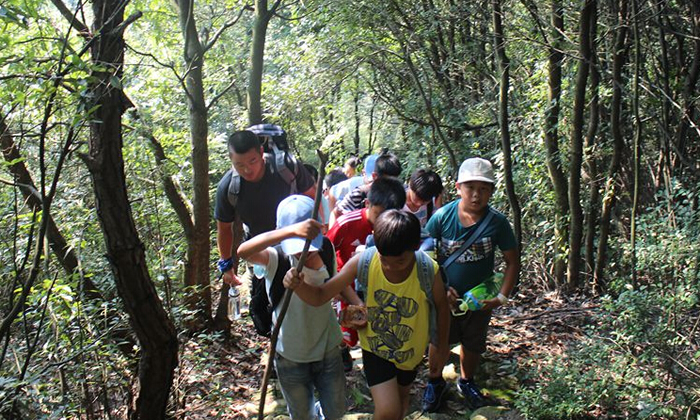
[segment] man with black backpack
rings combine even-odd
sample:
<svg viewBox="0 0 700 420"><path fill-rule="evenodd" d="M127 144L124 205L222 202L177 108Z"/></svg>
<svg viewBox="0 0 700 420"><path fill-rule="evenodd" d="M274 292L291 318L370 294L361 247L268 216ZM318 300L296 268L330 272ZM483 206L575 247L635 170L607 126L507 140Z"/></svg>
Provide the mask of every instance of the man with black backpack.
<svg viewBox="0 0 700 420"><path fill-rule="evenodd" d="M231 134L226 142L232 167L224 176L218 184L215 204L215 218L217 222L217 245L220 256L218 267L223 274L223 282L235 287L242 283L236 274L236 269L233 265L233 236L232 225L238 215L244 226L247 238L275 229L276 221L276 208L284 198L296 193L314 197L314 181L308 172L288 151L286 133L278 125L262 124ZM269 310L264 311L258 308L268 309L269 303L265 289L260 280L252 277L252 271L248 270L251 275L251 313L257 332L263 335L269 335L271 322Z"/></svg>

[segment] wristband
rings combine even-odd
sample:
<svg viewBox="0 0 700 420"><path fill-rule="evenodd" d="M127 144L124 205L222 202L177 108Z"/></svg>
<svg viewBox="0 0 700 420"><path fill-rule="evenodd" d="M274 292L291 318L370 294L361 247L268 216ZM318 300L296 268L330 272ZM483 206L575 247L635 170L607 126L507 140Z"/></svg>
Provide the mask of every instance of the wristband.
<svg viewBox="0 0 700 420"><path fill-rule="evenodd" d="M509 301L508 297L507 297L501 293L499 293L496 297L502 305L506 304Z"/></svg>
<svg viewBox="0 0 700 420"><path fill-rule="evenodd" d="M232 269L233 267L233 260L234 259L231 258L227 259L219 259L217 263L217 267L220 272L224 273Z"/></svg>

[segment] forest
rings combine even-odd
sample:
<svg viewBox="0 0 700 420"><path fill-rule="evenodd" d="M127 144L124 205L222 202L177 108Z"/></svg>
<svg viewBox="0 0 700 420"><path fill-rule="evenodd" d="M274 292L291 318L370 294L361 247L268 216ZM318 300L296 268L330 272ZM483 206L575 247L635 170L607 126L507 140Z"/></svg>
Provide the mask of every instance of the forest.
<svg viewBox="0 0 700 420"><path fill-rule="evenodd" d="M520 247L522 267L512 302L496 312L483 375L494 379L486 387L518 419L700 419L700 110L700 0L390 0L383 2L360 0L0 0L0 140L3 160L0 172L0 415L6 419L222 419L255 417L268 340L255 334L248 318L232 323L226 316L228 287L219 280L213 200L218 182L231 165L225 143L227 134L264 121L285 127L295 157L317 166L317 148L328 154L327 170L386 148L400 157L405 177L418 168L432 168L443 178L447 199L455 198L455 175L462 160L476 155L493 161L498 181L491 203L510 219ZM349 413L372 412L357 370ZM446 418L471 418L455 397L446 409Z"/></svg>

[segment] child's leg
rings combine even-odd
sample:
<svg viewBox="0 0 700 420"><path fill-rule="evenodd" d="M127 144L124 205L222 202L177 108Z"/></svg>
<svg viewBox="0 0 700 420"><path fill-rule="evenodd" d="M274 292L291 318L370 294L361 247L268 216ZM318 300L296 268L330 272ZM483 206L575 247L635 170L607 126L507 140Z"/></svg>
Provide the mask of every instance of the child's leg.
<svg viewBox="0 0 700 420"><path fill-rule="evenodd" d="M464 346L460 346L460 363L461 377L469 379L469 378L473 378L477 367L478 367L480 359L480 354L467 350L466 350Z"/></svg>
<svg viewBox="0 0 700 420"><path fill-rule="evenodd" d="M284 358L280 355L276 353L275 362L275 366L280 385L288 410L290 417L295 420L310 420L316 418L312 386L313 380L310 363L297 363Z"/></svg>
<svg viewBox="0 0 700 420"><path fill-rule="evenodd" d="M399 420L403 418L408 410L410 385L415 379L417 373L415 370L409 371L399 370L393 363L381 358L370 352L363 350L363 362L365 374L375 406L373 419L394 420Z"/></svg>
<svg viewBox="0 0 700 420"><path fill-rule="evenodd" d="M404 411L403 402L401 396L400 388L395 378L370 387L370 390L375 407L373 417L376 420L400 420Z"/></svg>
<svg viewBox="0 0 700 420"><path fill-rule="evenodd" d="M485 352L488 327L491 316L491 311L474 311L469 314L467 321L464 325L460 339L461 343L460 354L460 367L462 377L466 379L472 379L479 365L480 359L480 355Z"/></svg>
<svg viewBox="0 0 700 420"><path fill-rule="evenodd" d="M314 384L319 394L319 399L323 412L324 418L328 420L341 419L346 410L346 384L340 348L336 347L325 354L324 359L321 361L312 363L313 368Z"/></svg>

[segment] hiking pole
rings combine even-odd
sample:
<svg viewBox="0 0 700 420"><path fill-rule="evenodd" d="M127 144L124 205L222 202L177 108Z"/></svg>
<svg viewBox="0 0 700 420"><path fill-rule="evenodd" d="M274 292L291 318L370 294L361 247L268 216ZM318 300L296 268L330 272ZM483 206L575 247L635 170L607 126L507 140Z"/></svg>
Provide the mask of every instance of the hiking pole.
<svg viewBox="0 0 700 420"><path fill-rule="evenodd" d="M280 311L271 334L267 363L262 382L258 416L258 420L264 419L264 411L267 388L276 352L276 346L280 329L288 308L293 292L291 289L286 289L281 302ZM312 219L316 220L318 216L323 187L323 180L325 176L325 167L327 160L327 156L319 149L316 150L319 160L319 164L317 184L312 215ZM307 257L311 242L313 238L306 238L304 246L296 268L297 272L301 273Z"/></svg>

